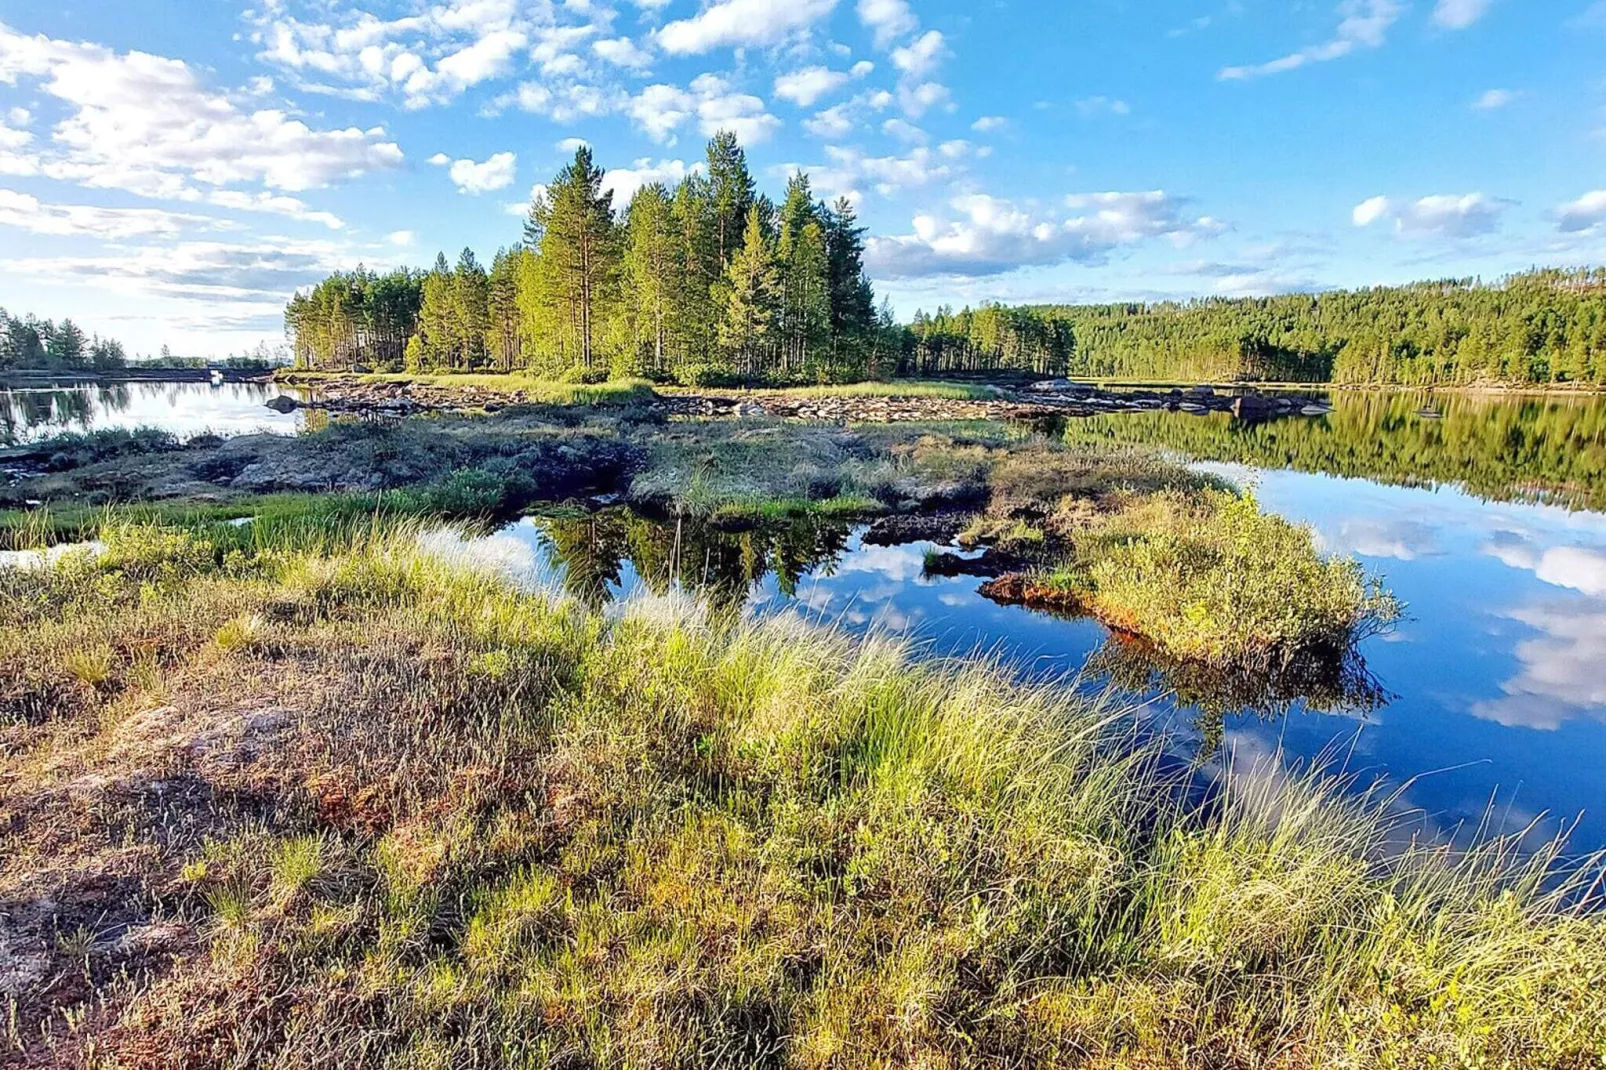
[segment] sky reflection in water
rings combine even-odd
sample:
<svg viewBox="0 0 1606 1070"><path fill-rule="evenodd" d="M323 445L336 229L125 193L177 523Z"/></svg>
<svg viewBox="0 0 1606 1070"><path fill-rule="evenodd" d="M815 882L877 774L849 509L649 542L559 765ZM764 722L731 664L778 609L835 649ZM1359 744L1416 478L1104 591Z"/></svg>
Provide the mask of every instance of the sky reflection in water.
<svg viewBox="0 0 1606 1070"><path fill-rule="evenodd" d="M1339 715L1315 713L1304 699L1275 705L1284 718L1237 710L1223 719L1204 708L1158 703L1183 730L1213 749L1219 731L1226 747L1241 758L1281 748L1293 759L1339 756L1363 784L1383 775L1397 783L1417 776L1406 796L1441 828L1480 821L1491 808L1496 827L1515 832L1544 812L1546 836L1583 813L1572 843L1580 851L1606 847L1606 516L1541 506L1482 502L1458 490L1397 488L1328 476L1215 464L1202 466L1255 487L1265 508L1313 525L1325 550L1355 554L1408 604L1408 618L1391 633L1366 640L1361 653L1387 701L1374 710L1361 700ZM896 547L869 546L854 532L835 554L829 542L789 594L770 570L746 592L746 604L756 611L794 609L856 631L880 626L915 636L935 655L994 652L1029 673L1075 673L1093 656L1097 665L1121 651L1099 624L997 605L979 596L975 577L926 578L923 569L928 542ZM506 570L558 586L565 580L545 521L530 518L482 543ZM657 560L640 552L601 550L619 561L604 581L610 601L644 585L630 558ZM1151 680L1146 697L1157 698L1167 687ZM696 581L696 566L683 562L680 576Z"/></svg>
<svg viewBox="0 0 1606 1070"><path fill-rule="evenodd" d="M279 414L264 405L278 394L298 392L263 383L231 383L215 386L205 383L116 383L100 385L0 389L0 445L27 443L67 432L81 432L112 428L159 427L186 439L207 431L225 436L258 432L293 434L303 428L305 413Z"/></svg>

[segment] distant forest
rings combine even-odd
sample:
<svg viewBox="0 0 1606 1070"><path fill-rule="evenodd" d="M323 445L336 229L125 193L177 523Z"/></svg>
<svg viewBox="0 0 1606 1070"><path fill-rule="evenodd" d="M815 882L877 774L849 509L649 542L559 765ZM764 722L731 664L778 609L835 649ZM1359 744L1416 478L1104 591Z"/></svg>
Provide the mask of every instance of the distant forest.
<svg viewBox="0 0 1606 1070"><path fill-rule="evenodd" d="M863 264L864 232L846 198L828 206L814 198L807 175L794 176L779 204L760 194L735 136L722 132L707 145L706 167L674 186L647 183L623 206L616 205L589 148L583 146L530 206L522 241L499 251L487 270L466 248L453 266L442 253L430 271L339 272L289 303L285 322L295 362L299 367L428 371L525 370L544 377L589 380L632 375L683 382L856 380L892 373L903 340L888 311L878 310Z"/></svg>
<svg viewBox="0 0 1606 1070"><path fill-rule="evenodd" d="M0 370L98 371L124 368L128 362L123 345L118 341L87 334L69 318L58 323L29 314L15 318L0 307Z"/></svg>
<svg viewBox="0 0 1606 1070"><path fill-rule="evenodd" d="M918 313L908 328L898 371L906 376L988 370L979 353L1002 349L1005 366L1027 367L1046 354L1054 372L1077 377L1155 380L1284 381L1420 385L1495 382L1514 384L1606 384L1606 269L1533 271L1487 285L1468 279L1329 293L1241 299L1210 299L1184 303L1043 306Z"/></svg>

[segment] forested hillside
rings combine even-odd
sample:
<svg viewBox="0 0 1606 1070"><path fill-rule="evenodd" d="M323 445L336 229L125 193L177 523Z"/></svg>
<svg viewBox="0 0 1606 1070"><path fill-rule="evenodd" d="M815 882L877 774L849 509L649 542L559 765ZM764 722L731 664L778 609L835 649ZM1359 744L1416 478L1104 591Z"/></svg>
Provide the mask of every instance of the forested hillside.
<svg viewBox="0 0 1606 1070"><path fill-rule="evenodd" d="M1155 379L1333 381L1341 383L1458 384L1495 381L1516 384L1606 383L1606 269L1582 271L1535 271L1486 285L1473 280L1448 280L1391 288L1233 300L1205 300L1182 304L1045 307L1025 310L1048 321L1068 324L1077 342L1069 373L1080 376Z"/></svg>
<svg viewBox="0 0 1606 1070"><path fill-rule="evenodd" d="M907 331L900 370L910 374L996 370L1000 367L1083 377L1145 380L1286 381L1423 385L1498 382L1517 384L1606 383L1606 269L1573 272L1543 271L1515 276L1493 285L1456 280L1345 292L1178 303L1004 308L996 306L916 315Z"/></svg>
<svg viewBox="0 0 1606 1070"><path fill-rule="evenodd" d="M499 251L487 271L467 249L453 267L442 254L428 271L338 273L290 303L285 319L296 362L309 369L360 366L397 370L526 370L543 376L592 379L631 374L689 382L856 379L891 372L900 339L888 312L878 312L863 265L863 232L847 199L828 206L815 199L806 175L792 178L779 205L759 194L736 137L721 133L708 144L706 172L692 174L673 189L657 182L642 187L625 206L615 205L589 149L582 147L531 206L521 242Z"/></svg>

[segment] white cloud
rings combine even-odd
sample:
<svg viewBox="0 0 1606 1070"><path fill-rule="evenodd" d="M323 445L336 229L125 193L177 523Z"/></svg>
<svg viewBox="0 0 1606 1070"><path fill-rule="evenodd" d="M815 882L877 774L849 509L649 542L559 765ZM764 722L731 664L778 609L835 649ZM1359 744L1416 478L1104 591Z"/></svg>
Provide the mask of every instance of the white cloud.
<svg viewBox="0 0 1606 1070"><path fill-rule="evenodd" d="M270 0L249 16L260 59L291 73L305 88L370 100L396 94L409 109L448 102L472 87L505 76L527 57L542 65L557 62L557 53L597 32L605 16L583 10L587 5L565 4L564 13L592 17L582 26L558 25L558 10L547 4L521 4L516 0L449 0L415 8L413 14L386 20L360 9L344 9L335 21L324 21L330 8L312 0ZM299 6L315 13L305 21L290 13Z"/></svg>
<svg viewBox="0 0 1606 1070"><path fill-rule="evenodd" d="M555 149L567 156L572 156L581 148L589 147L590 143L586 139L575 137L563 138L555 143Z"/></svg>
<svg viewBox="0 0 1606 1070"><path fill-rule="evenodd" d="M928 136L925 131L899 118L892 118L882 123L882 132L888 136L912 144L920 144L928 141Z"/></svg>
<svg viewBox="0 0 1606 1070"><path fill-rule="evenodd" d="M949 91L946 86L935 82L928 82L915 85L901 85L897 99L900 106L908 117L918 119L922 117L933 107L944 106L952 110Z"/></svg>
<svg viewBox="0 0 1606 1070"><path fill-rule="evenodd" d="M1384 196L1374 197L1357 206L1351 214L1356 227L1369 227L1380 222L1392 221L1397 234L1418 237L1467 238L1493 232L1509 204L1477 192L1464 195L1431 195L1414 202L1398 201Z"/></svg>
<svg viewBox="0 0 1606 1070"><path fill-rule="evenodd" d="M861 22L872 31L875 48L884 50L896 40L916 30L919 24L906 0L859 0L856 9Z"/></svg>
<svg viewBox="0 0 1606 1070"><path fill-rule="evenodd" d="M57 236L87 236L109 241L118 241L138 237L175 235L185 230L229 228L228 221L205 216L172 212L151 208L108 208L96 206L47 204L30 195L0 188L0 226L22 229L34 234Z"/></svg>
<svg viewBox="0 0 1606 1070"><path fill-rule="evenodd" d="M1514 652L1522 671L1500 685L1503 693L1499 698L1477 702L1470 711L1476 716L1508 726L1551 732L1581 715L1606 720L1606 675L1599 668L1606 660L1606 603L1597 596L1578 600L1549 600L1507 613L1507 617L1536 630L1536 637L1518 642ZM1606 571L1606 556L1595 552L1596 567Z"/></svg>
<svg viewBox="0 0 1606 1070"><path fill-rule="evenodd" d="M845 73L834 71L822 66L814 66L778 76L774 83L774 95L803 107L809 107L822 98L836 91L849 82L851 76Z"/></svg>
<svg viewBox="0 0 1606 1070"><path fill-rule="evenodd" d="M811 26L834 11L837 0L718 0L693 17L668 23L657 34L657 41L665 51L676 55L701 54L723 46L731 47L773 45Z"/></svg>
<svg viewBox="0 0 1606 1070"><path fill-rule="evenodd" d="M1606 189L1588 192L1577 200L1560 206L1556 213L1559 227L1563 232L1576 233L1587 231L1606 223Z"/></svg>
<svg viewBox="0 0 1606 1070"><path fill-rule="evenodd" d="M683 180L687 175L702 170L700 163L689 167L680 159L653 161L649 158L635 160L633 167L608 170L604 177L602 188L613 193L613 205L616 210L624 209L640 188L654 182L660 182L672 188Z"/></svg>
<svg viewBox="0 0 1606 1070"><path fill-rule="evenodd" d="M138 52L120 54L98 45L21 35L0 23L0 81L36 80L41 91L67 104L70 113L54 127L50 149L41 149L24 162L28 172L98 188L114 188L161 199L200 200L205 195L191 183L219 187L253 183L291 192L315 188L400 165L404 155L381 128L316 130L274 108L247 112L225 95L207 90L186 63Z"/></svg>
<svg viewBox="0 0 1606 1070"><path fill-rule="evenodd" d="M1491 6L1493 0L1438 0L1433 15L1434 22L1445 28L1458 30L1467 28L1481 19Z"/></svg>
<svg viewBox="0 0 1606 1070"><path fill-rule="evenodd" d="M912 234L871 238L866 261L878 276L897 279L927 276L991 276L1028 266L1052 264L1072 260L1097 263L1119 248L1162 237L1180 245L1222 232L1222 224L1208 217L1189 219L1182 214L1183 202L1161 192L1076 194L1065 198L1064 206L1071 214L1047 211L978 193L952 198L944 215L925 214L914 217Z"/></svg>
<svg viewBox="0 0 1606 1070"><path fill-rule="evenodd" d="M652 58L650 52L640 47L628 37L620 37L611 39L597 40L592 47L594 52L604 60L617 66L640 70L650 66Z"/></svg>
<svg viewBox="0 0 1606 1070"><path fill-rule="evenodd" d="M386 237L387 242L400 248L409 248L416 245L416 233L410 230L400 230L389 233Z"/></svg>
<svg viewBox="0 0 1606 1070"><path fill-rule="evenodd" d="M314 210L299 198L262 191L254 193L232 190L214 190L206 193L204 200L210 204L238 211L249 211L280 215L301 221L319 223L331 229L342 229L345 223L332 213Z"/></svg>
<svg viewBox="0 0 1606 1070"><path fill-rule="evenodd" d="M852 114L852 107L847 104L839 104L821 111L803 122L804 129L813 136L823 139L838 139L848 136L855 128L857 124Z"/></svg>
<svg viewBox="0 0 1606 1070"><path fill-rule="evenodd" d="M1129 104L1123 100L1100 95L1077 100L1075 106L1079 114L1086 118L1104 114L1123 116L1130 114L1131 109Z"/></svg>
<svg viewBox="0 0 1606 1070"><path fill-rule="evenodd" d="M932 29L906 46L894 49L890 58L895 67L911 78L920 78L934 70L949 55L943 34Z"/></svg>
<svg viewBox="0 0 1606 1070"><path fill-rule="evenodd" d="M781 126L780 120L768 113L762 99L735 91L725 79L713 74L704 74L695 79L686 89L664 84L649 86L628 103L627 109L634 122L655 141L670 143L681 126L695 117L700 134L710 136L723 130L730 130L746 145L764 142Z"/></svg>
<svg viewBox="0 0 1606 1070"><path fill-rule="evenodd" d="M971 130L981 133L995 132L1004 128L1008 124L1008 120L1000 116L983 116L971 124Z"/></svg>
<svg viewBox="0 0 1606 1070"><path fill-rule="evenodd" d="M1478 110L1493 110L1502 108L1514 101L1515 95L1512 91L1504 89L1490 89L1480 95L1472 106Z"/></svg>
<svg viewBox="0 0 1606 1070"><path fill-rule="evenodd" d="M449 175L461 194L476 195L503 189L512 184L516 174L516 155L511 152L500 152L493 155L483 162L477 162L471 159L457 159L450 164Z"/></svg>
<svg viewBox="0 0 1606 1070"><path fill-rule="evenodd" d="M1313 63L1327 62L1345 57L1362 48L1377 48L1385 43L1387 34L1406 9L1398 0L1343 0L1338 7L1340 23L1332 39L1263 64L1247 66L1234 66L1223 69L1218 76L1224 80L1242 80L1295 70Z"/></svg>

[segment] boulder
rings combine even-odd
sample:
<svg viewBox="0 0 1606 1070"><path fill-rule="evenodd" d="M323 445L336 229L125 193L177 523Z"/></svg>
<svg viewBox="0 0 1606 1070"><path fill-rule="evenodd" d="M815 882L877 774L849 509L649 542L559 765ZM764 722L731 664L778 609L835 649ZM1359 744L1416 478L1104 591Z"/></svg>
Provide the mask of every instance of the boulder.
<svg viewBox="0 0 1606 1070"><path fill-rule="evenodd" d="M265 407L282 414L288 414L295 411L302 406L300 401L287 395L280 395L265 403Z"/></svg>

